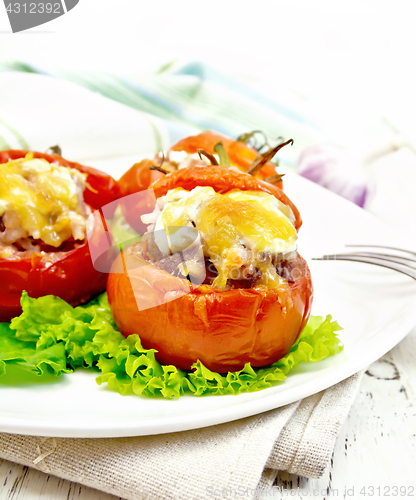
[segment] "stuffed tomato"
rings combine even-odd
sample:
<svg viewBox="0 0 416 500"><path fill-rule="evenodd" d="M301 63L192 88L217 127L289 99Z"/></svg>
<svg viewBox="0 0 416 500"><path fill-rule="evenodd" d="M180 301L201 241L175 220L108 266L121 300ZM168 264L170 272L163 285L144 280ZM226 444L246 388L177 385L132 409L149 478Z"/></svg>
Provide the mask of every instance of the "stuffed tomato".
<svg viewBox="0 0 416 500"><path fill-rule="evenodd" d="M221 134L211 131L206 131L200 134L183 139L170 148L166 156L158 155L152 160L146 159L134 165L122 176L118 183L121 198L120 202L123 213L129 224L142 234L146 231L146 226L136 214L143 213L143 209L153 210L154 206L152 200L143 198L125 198L132 194L147 189L150 185L163 177L165 172L171 172L191 166L201 166L208 165L209 161L206 157L197 155L201 149L210 155L217 155L217 146L219 142L229 165L238 170L246 172L257 161L264 158L258 151L241 140L233 140ZM260 179L269 179L278 186L282 187L280 176L277 176L275 166L269 161L262 161L253 174ZM153 169L154 165L158 169Z"/></svg>
<svg viewBox="0 0 416 500"><path fill-rule="evenodd" d="M118 189L115 180L103 172L68 161L59 156L13 150L0 152L0 171L2 181L0 185L0 284L0 321L8 321L21 312L20 299L23 289L33 298L51 294L58 296L73 305L87 301L94 295L105 290L108 274L95 270L91 256L91 249L107 248L108 236L98 209L117 198Z"/></svg>
<svg viewBox="0 0 416 500"><path fill-rule="evenodd" d="M141 242L131 245L122 252L112 266L107 287L110 306L119 329L125 336L138 333L145 348L155 349L158 362L172 364L181 369L190 369L198 359L208 368L219 373L242 369L246 363L259 367L273 364L289 351L309 318L313 292L309 268L297 251L297 231L302 224L298 210L281 189L248 174L223 166L190 166L165 175L152 185L157 201L155 210L142 218L149 226Z"/></svg>

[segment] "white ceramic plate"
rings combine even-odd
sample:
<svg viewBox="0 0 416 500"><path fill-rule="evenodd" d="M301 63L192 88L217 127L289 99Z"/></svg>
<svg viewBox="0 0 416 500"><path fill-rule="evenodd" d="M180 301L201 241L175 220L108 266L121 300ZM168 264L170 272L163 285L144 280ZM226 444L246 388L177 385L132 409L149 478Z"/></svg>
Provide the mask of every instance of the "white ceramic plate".
<svg viewBox="0 0 416 500"><path fill-rule="evenodd" d="M292 174L285 177L285 190L301 211L304 223L300 233L299 251L310 262L315 288L313 314L331 314L345 329L339 334L345 346L343 352L322 362L301 366L282 384L259 392L236 396L198 397L186 396L174 401L147 399L134 396L121 396L95 384L95 374L82 370L42 384L0 385L0 431L20 434L65 437L113 437L155 434L192 429L227 422L276 408L321 391L366 367L398 343L416 323L416 282L399 274L377 267L345 262L328 262L310 261L311 257L344 250L346 243L374 243L405 247L407 242L399 241L397 234L364 211L319 186ZM2 119L23 135L32 148L40 150L59 142L68 158L102 168L117 176L146 152L155 153L145 146L155 147L153 130L148 121L153 119L68 83L40 75L0 75L0 112ZM167 139L162 124L157 123L163 144ZM66 117L66 125L55 126L60 116ZM56 116L56 98L60 106L60 115ZM124 151L124 156L118 158L117 151ZM106 121L111 119L112 127Z"/></svg>
<svg viewBox="0 0 416 500"><path fill-rule="evenodd" d="M68 437L113 437L154 434L187 430L227 422L276 408L321 391L366 367L389 350L407 334L416 322L416 283L411 279L388 270L356 263L310 261L315 287L313 314L332 314L344 328L340 335L345 347L343 352L319 363L302 365L282 384L259 392L234 396L197 397L185 396L173 401L147 399L134 396L121 396L95 384L95 374L80 370L48 384L11 387L0 385L0 431L36 435ZM369 214L341 198L296 175L286 175L286 191L298 206L304 218L299 247L302 254L307 258L342 249L345 243L366 242L390 244L394 241L394 233Z"/></svg>

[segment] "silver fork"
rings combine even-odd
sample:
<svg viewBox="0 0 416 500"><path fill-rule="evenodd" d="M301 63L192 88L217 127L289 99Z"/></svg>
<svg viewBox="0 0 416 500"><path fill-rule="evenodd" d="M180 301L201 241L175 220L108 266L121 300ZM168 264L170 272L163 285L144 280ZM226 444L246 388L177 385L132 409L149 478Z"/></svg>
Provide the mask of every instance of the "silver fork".
<svg viewBox="0 0 416 500"><path fill-rule="evenodd" d="M338 260L358 262L384 267L406 275L416 280L416 252L395 247L376 245L361 245L346 245L346 247L357 248L375 248L387 250L391 250L405 254L406 256L390 253L386 253L370 251L359 251L344 253L325 255L319 258L314 258L311 260Z"/></svg>

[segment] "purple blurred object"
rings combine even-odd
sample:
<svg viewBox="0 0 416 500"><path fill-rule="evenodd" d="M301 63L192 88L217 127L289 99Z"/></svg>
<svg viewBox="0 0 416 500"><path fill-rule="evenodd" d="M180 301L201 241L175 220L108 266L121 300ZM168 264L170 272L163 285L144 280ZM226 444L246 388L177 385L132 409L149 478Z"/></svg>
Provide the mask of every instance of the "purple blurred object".
<svg viewBox="0 0 416 500"><path fill-rule="evenodd" d="M326 188L351 201L361 207L364 206L368 193L368 184L365 169L362 161L359 157L355 157L345 148L332 144L323 144L308 147L304 150L299 159L297 167L297 173L310 180Z"/></svg>

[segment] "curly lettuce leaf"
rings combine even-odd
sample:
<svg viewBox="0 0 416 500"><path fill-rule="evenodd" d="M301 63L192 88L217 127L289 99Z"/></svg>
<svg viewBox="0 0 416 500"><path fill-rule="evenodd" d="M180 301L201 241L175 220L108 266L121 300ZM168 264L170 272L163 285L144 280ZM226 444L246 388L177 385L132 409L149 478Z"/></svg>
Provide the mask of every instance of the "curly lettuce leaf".
<svg viewBox="0 0 416 500"><path fill-rule="evenodd" d="M276 363L268 367L255 369L248 364L240 371L221 374L210 371L199 361L195 363L190 371L182 371L171 365L161 365L156 359L155 349L144 349L137 334L125 338L117 329L105 293L85 305L73 307L57 297L49 296L34 299L23 293L21 301L23 313L8 323L0 323L0 375L6 372L9 364L17 364L37 374L52 373L56 376L74 371L78 367L84 367L100 372L96 380L99 385L104 384L121 394L133 394L149 397L178 398L185 393L197 396L235 394L256 391L269 387L285 380L289 373L302 362L314 363L333 355L343 349L336 334L341 328L329 315L325 318L313 316L288 354Z"/></svg>
<svg viewBox="0 0 416 500"><path fill-rule="evenodd" d="M17 338L14 331L10 327L8 323L0 323L0 376L6 372L6 362L13 362L18 364L25 365L32 371L40 375L51 372L57 375L70 372L66 366L66 357L65 348L62 343L55 343L41 350L37 350L36 342L26 341L22 341Z"/></svg>

